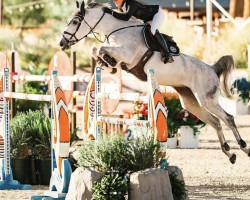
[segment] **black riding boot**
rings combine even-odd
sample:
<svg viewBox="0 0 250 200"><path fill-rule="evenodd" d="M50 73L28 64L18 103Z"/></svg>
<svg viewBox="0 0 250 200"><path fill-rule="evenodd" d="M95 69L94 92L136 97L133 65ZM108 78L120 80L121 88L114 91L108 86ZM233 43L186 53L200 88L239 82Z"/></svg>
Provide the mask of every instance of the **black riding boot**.
<svg viewBox="0 0 250 200"><path fill-rule="evenodd" d="M172 57L169 52L169 50L167 44L165 40L161 34L157 29L156 32L154 36L162 51L161 53L162 55L162 60L164 63L165 65L167 62L172 63L174 61Z"/></svg>

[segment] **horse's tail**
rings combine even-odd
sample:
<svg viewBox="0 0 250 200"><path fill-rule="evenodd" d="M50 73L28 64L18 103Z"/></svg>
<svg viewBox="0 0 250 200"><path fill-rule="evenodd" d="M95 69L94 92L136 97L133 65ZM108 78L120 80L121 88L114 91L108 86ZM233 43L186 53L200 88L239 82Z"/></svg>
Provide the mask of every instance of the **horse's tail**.
<svg viewBox="0 0 250 200"><path fill-rule="evenodd" d="M221 81L220 86L224 94L227 98L233 98L233 96L230 91L229 84L228 82L229 76L233 69L235 69L233 57L231 56L223 56L212 66L220 80Z"/></svg>

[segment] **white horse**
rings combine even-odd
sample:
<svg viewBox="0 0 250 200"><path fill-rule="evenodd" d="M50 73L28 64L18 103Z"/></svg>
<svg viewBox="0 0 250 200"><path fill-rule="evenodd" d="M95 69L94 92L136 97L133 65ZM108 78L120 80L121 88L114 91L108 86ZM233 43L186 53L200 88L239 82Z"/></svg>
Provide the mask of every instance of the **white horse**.
<svg viewBox="0 0 250 200"><path fill-rule="evenodd" d="M83 2L80 6L77 2L78 11L70 17L69 22L62 35L60 45L63 50L68 48L90 34L103 33L106 37L106 41L99 49L93 48L92 56L97 59L100 58L106 61L112 65L116 67L121 67L121 63L125 63L127 67L127 71L132 73L138 77L147 72L148 69L153 68L155 71L155 75L160 85L170 86L174 87L181 97L182 106L190 112L206 123L211 125L216 130L221 146L223 152L228 156L231 163L235 163L236 159L236 155L230 152L230 147L224 137L220 120L222 120L232 131L241 149L250 157L250 149L246 148L246 142L242 140L235 124L233 116L225 112L218 102L218 98L221 90L223 91L226 97L230 98L231 96L228 84L228 78L231 72L234 68L234 62L232 56L223 56L213 65L209 65L200 60L190 56L183 54L174 57L174 62L165 64L161 60L161 56L159 52L154 52L153 56L149 59L141 71L133 68L142 57L147 50L142 34L143 23L137 20L122 21L115 18L109 14L105 14L102 9L105 4L90 3L86 9ZM108 60L104 56L112 58Z"/></svg>

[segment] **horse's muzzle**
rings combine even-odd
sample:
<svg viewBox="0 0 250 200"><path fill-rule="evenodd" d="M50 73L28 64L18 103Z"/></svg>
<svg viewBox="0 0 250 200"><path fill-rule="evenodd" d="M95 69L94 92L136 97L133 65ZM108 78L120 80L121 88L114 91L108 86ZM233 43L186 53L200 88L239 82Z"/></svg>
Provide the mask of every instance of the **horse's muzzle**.
<svg viewBox="0 0 250 200"><path fill-rule="evenodd" d="M69 44L68 46L68 41L63 37L60 42L59 44L62 50L65 50L70 48Z"/></svg>

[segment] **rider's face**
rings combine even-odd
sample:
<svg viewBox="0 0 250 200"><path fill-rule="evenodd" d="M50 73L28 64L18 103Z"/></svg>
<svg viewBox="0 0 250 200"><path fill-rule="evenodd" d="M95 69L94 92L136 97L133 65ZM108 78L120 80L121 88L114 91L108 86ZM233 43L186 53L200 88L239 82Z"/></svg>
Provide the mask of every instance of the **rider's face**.
<svg viewBox="0 0 250 200"><path fill-rule="evenodd" d="M114 0L114 2L117 7L121 7L123 2L123 0Z"/></svg>

